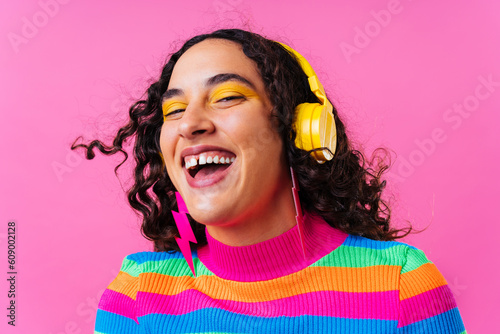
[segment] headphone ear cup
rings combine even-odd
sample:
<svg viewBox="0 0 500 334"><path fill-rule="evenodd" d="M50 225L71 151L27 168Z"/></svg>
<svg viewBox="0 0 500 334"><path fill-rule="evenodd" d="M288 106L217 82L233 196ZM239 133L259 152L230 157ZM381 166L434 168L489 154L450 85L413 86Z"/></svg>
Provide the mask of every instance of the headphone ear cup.
<svg viewBox="0 0 500 334"><path fill-rule="evenodd" d="M307 151L313 150L313 144L311 134L311 121L313 117L314 107L314 103L303 103L298 105L295 109L295 113L296 119L294 123L294 127L296 134L295 145L300 149Z"/></svg>
<svg viewBox="0 0 500 334"><path fill-rule="evenodd" d="M328 161L332 159L335 153L336 149L337 136L336 135L336 129L334 117L331 111L329 111L327 106L323 105L319 105L314 111L311 127L312 131L311 131L313 146L315 148L324 148L323 150L315 151L314 154L315 158L319 161Z"/></svg>
<svg viewBox="0 0 500 334"><path fill-rule="evenodd" d="M320 148L326 148L311 153L316 160L321 163L332 159L336 148L336 130L335 121L332 113L328 110L327 106L316 103L302 103L295 108L296 116L296 120L294 124L294 128L297 135L295 141L295 145L300 149L308 151Z"/></svg>

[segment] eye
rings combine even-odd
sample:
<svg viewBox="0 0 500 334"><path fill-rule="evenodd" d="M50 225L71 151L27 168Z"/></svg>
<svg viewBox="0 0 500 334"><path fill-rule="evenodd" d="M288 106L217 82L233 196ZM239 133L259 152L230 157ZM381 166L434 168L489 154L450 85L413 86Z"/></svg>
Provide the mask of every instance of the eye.
<svg viewBox="0 0 500 334"><path fill-rule="evenodd" d="M218 109L228 109L236 106L242 103L246 100L245 96L237 94L238 95L233 95L223 94L222 96L218 96L214 97L213 102L212 101L214 107Z"/></svg>
<svg viewBox="0 0 500 334"><path fill-rule="evenodd" d="M218 100L217 102L226 102L239 99L244 99L244 97L242 96L229 96Z"/></svg>
<svg viewBox="0 0 500 334"><path fill-rule="evenodd" d="M181 118L182 115L181 114L186 110L184 109L178 109L171 111L163 115L164 120L171 119L176 119Z"/></svg>
<svg viewBox="0 0 500 334"><path fill-rule="evenodd" d="M178 119L182 117L182 113L185 111L187 104L183 102L173 101L171 102L163 103L162 108L164 121L172 119Z"/></svg>
<svg viewBox="0 0 500 334"><path fill-rule="evenodd" d="M185 109L178 109L171 111L166 114L165 117L166 117L180 113L185 111Z"/></svg>

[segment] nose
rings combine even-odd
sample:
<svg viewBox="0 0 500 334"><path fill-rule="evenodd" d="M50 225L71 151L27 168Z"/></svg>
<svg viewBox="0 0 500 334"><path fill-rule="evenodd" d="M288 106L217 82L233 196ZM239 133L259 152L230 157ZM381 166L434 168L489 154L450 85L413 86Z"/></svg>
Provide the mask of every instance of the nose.
<svg viewBox="0 0 500 334"><path fill-rule="evenodd" d="M181 136L187 139L193 139L198 136L202 134L211 133L215 130L215 126L207 110L203 106L199 105L189 104L186 108L181 119L178 125L178 131Z"/></svg>

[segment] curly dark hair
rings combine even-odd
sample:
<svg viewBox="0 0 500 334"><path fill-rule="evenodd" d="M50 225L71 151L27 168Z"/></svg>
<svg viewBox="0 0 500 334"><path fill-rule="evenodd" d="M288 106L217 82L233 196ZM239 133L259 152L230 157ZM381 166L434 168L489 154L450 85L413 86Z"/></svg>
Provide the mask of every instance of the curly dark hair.
<svg viewBox="0 0 500 334"><path fill-rule="evenodd" d="M288 161L296 173L300 189L300 199L304 211L320 216L332 226L347 233L378 240L393 240L407 235L412 228L396 229L390 226L390 209L381 196L387 181L381 181L381 176L390 167L385 161L387 150L377 149L373 158L369 162L360 151L354 149L346 134L345 127L334 106L333 113L337 129L337 146L334 159L319 165L309 152L297 148L294 143L296 134L292 126L295 116L294 109L298 104L306 102L318 102L317 97L311 92L307 77L295 57L278 43L251 32L237 29L223 29L207 34L198 35L190 39L176 52L172 54L163 69L160 78L147 89L147 99L135 102L129 109L130 122L119 129L111 146L97 139L87 143L79 143L80 137L72 145L71 149L84 148L88 160L95 158L94 147L107 156L120 152L124 154L124 160L115 168L115 172L129 157L123 146L129 138L135 139L133 154L136 163L134 171L134 184L128 192L128 202L143 218L141 229L143 235L154 243L154 251L179 250L174 237L179 236L171 211L177 209L175 190L160 156L160 133L163 122L161 103L162 95L167 89L176 62L192 46L207 39L224 39L240 44L245 55L256 63L273 106L273 116L277 121L277 130L282 139ZM205 227L190 218L199 246L206 243Z"/></svg>

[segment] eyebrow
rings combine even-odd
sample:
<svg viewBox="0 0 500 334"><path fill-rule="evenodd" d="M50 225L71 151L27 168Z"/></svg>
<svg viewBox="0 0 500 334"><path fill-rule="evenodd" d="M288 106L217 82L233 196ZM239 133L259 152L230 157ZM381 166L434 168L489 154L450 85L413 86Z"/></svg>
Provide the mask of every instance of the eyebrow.
<svg viewBox="0 0 500 334"><path fill-rule="evenodd" d="M255 90L255 86L247 79L237 74L233 73L221 73L209 78L205 83L205 87L210 87L229 81L238 81L246 85ZM184 93L182 89L173 88L168 90L162 95L161 99L162 101L170 98L182 95Z"/></svg>

